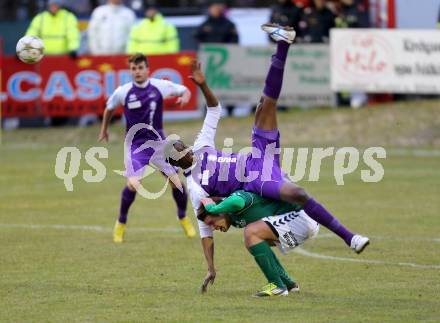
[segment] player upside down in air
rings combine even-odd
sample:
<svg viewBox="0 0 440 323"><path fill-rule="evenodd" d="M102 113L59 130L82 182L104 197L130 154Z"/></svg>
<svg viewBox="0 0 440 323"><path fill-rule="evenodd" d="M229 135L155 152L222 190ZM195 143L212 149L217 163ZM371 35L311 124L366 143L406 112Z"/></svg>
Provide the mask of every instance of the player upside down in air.
<svg viewBox="0 0 440 323"><path fill-rule="evenodd" d="M240 228L244 228L244 242L249 252L253 255L256 262L267 279L269 283L254 295L258 297L288 295L288 291L299 291L299 286L287 273L270 247L275 243L283 253L289 252L309 238L316 236L319 230L319 224L306 215L299 205L268 199L253 193L240 190L235 192L217 204L212 198L206 198L202 200L203 206L199 211L198 218L212 229L227 232L231 225ZM206 291L209 282L213 283L214 279L207 277L202 286L202 292Z"/></svg>
<svg viewBox="0 0 440 323"><path fill-rule="evenodd" d="M142 54L135 54L129 58L129 67L133 81L117 88L107 101L98 141L108 141L108 127L114 111L118 106L123 106L126 120L126 131L130 134L130 130L137 129L131 141L126 158L126 168L131 170L125 174L128 178L127 183L122 192L120 206L120 212L114 228L113 237L114 242L118 243L123 242L125 229L127 221L128 211L135 198L145 166L153 163L152 156L154 152L150 149L139 149L147 141L161 141L166 138L163 129L163 100L169 97L178 97L177 102L182 106L188 103L191 97L190 91L184 86L165 80L149 78L149 70L147 57ZM191 238L195 236L195 231L190 220L186 217L187 195L185 188L178 189L172 182L172 194L177 207L177 215L187 236ZM171 165L154 165L163 170ZM149 125L143 128L142 125Z"/></svg>
<svg viewBox="0 0 440 323"><path fill-rule="evenodd" d="M266 24L261 27L276 41L276 51L272 58L271 64L266 79L262 97L256 111L252 134L253 154L227 154L215 149L214 137L221 112L221 107L217 99L208 86L198 63L193 64L192 79L200 88L205 98L208 108L202 129L191 149L180 140L168 142L167 160L173 165L183 168L187 175L187 184L193 207L196 213L201 204L202 199L209 196L216 196L225 197L240 189L255 193L261 196L294 204L300 205L308 216L337 235L353 250L357 253L361 253L369 243L369 238L353 233L344 226L323 206L313 198L301 187L289 180L281 170L280 165L280 156L275 151L280 148L280 135L277 125L277 100L281 91L284 68L289 48L295 37L295 31L289 27L281 27L271 24ZM216 274L214 264L211 260L214 249L212 230L203 222L199 221L199 227L203 248L208 264L208 271L207 278L213 278Z"/></svg>

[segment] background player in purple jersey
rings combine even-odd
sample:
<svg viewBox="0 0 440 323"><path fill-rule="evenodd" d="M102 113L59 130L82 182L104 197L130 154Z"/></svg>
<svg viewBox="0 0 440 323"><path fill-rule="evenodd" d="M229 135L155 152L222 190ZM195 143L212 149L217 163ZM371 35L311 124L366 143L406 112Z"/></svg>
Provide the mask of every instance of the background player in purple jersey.
<svg viewBox="0 0 440 323"><path fill-rule="evenodd" d="M201 131L191 152L182 141L171 142L168 154L168 159L171 164L186 169L192 173L187 177L187 181L193 207L196 213L203 198L209 196L228 196L238 187L265 197L300 205L309 216L317 222L323 225L343 239L347 245L357 253L361 253L369 243L369 238L353 233L346 228L328 211L302 188L289 180L282 172L280 166L280 155L275 152L280 146L279 142L280 136L277 126L277 100L281 91L285 64L289 48L295 37L295 31L289 27L281 27L271 24L266 24L261 27L277 42L276 52L272 57L271 65L266 78L263 94L256 112L254 125L252 133L252 145L261 155L254 154L243 156L231 154L227 155L214 149L214 136L220 115L221 109L217 99L207 85L203 74L198 66L193 65L193 81L199 86L207 101L208 111ZM215 276L214 264L209 262L214 249L213 245L212 232L206 224L199 221L199 227L204 250L208 263L208 275ZM247 180L251 173L258 174L251 181ZM228 174L226 170L240 170ZM243 168L244 159L244 174L239 171ZM270 163L266 162L271 159Z"/></svg>
<svg viewBox="0 0 440 323"><path fill-rule="evenodd" d="M108 126L114 111L119 106L123 106L127 133L133 135L126 139L126 147L128 152L126 157L127 183L122 192L119 217L116 222L113 234L113 242L123 242L128 211L135 198L145 166L151 163L154 152L153 148L142 149L141 146L147 141L161 141L166 138L163 129L163 102L166 97L178 97L177 103L182 106L188 103L191 97L190 91L184 86L164 80L149 78L149 70L147 58L142 54L135 54L129 58L129 66L133 81L117 88L108 100L104 114L98 141L108 141ZM187 236L191 238L195 236L195 231L190 220L186 217L187 197L186 188L182 186L180 191L171 181L173 197L177 206L177 214L181 224ZM159 167L162 171L167 168L167 165L154 165Z"/></svg>

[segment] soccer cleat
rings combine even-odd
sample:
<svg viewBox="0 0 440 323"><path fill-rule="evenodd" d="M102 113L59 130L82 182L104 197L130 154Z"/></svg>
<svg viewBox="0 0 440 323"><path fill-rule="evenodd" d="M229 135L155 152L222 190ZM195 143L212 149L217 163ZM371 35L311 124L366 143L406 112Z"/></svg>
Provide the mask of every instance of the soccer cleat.
<svg viewBox="0 0 440 323"><path fill-rule="evenodd" d="M292 285L286 285L287 287L288 292L299 292L300 290L300 289L299 285L295 282L294 281Z"/></svg>
<svg viewBox="0 0 440 323"><path fill-rule="evenodd" d="M191 222L187 216L183 217L185 218L180 219L180 222L183 228L185 233L188 238L191 238L195 237L196 233L196 232Z"/></svg>
<svg viewBox="0 0 440 323"><path fill-rule="evenodd" d="M279 26L278 24L266 23L261 26L262 30L269 34L270 37L276 42L283 41L292 44L295 38L296 34L295 30L291 27L287 27Z"/></svg>
<svg viewBox="0 0 440 323"><path fill-rule="evenodd" d="M357 234L353 236L351 240L350 248L358 254L362 252L369 244L369 238Z"/></svg>
<svg viewBox="0 0 440 323"><path fill-rule="evenodd" d="M262 297L281 296L287 296L288 294L288 289L286 288L281 288L272 283L270 283L265 286L253 296L258 297Z"/></svg>
<svg viewBox="0 0 440 323"><path fill-rule="evenodd" d="M118 221L116 221L113 232L113 241L116 243L122 243L124 240L124 235L126 224L122 223L121 223Z"/></svg>

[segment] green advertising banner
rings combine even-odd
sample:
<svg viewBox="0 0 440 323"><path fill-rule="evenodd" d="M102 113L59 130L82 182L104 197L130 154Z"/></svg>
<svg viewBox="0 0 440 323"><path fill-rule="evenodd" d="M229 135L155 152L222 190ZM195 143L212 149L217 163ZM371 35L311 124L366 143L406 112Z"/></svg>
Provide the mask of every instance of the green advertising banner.
<svg viewBox="0 0 440 323"><path fill-rule="evenodd" d="M199 58L205 71L208 83L215 92L223 104L241 104L245 103L256 104L261 96L267 71L270 65L271 57L275 50L274 46L258 47L245 47L236 45L206 44L200 47ZM278 104L289 107L295 106L300 107L334 106L335 96L330 87L329 45L317 44L315 45L296 45L291 47L286 65L282 92Z"/></svg>

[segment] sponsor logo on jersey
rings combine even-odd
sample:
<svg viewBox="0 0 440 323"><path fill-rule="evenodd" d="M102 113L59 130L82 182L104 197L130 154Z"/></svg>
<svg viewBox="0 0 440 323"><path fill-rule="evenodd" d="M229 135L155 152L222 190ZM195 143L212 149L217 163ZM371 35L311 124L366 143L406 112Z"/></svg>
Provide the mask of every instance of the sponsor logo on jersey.
<svg viewBox="0 0 440 323"><path fill-rule="evenodd" d="M235 157L222 157L222 156L217 158L217 162L222 163L235 163L237 162L237 158Z"/></svg>
<svg viewBox="0 0 440 323"><path fill-rule="evenodd" d="M293 233L290 231L283 234L283 237L285 241L289 246L293 248L294 247L298 246L299 244Z"/></svg>
<svg viewBox="0 0 440 323"><path fill-rule="evenodd" d="M129 102L136 101L137 100L137 96L134 94L130 94L128 100Z"/></svg>
<svg viewBox="0 0 440 323"><path fill-rule="evenodd" d="M139 101L135 101L133 102L128 102L127 106L128 106L129 109L136 109L141 107L141 102Z"/></svg>

